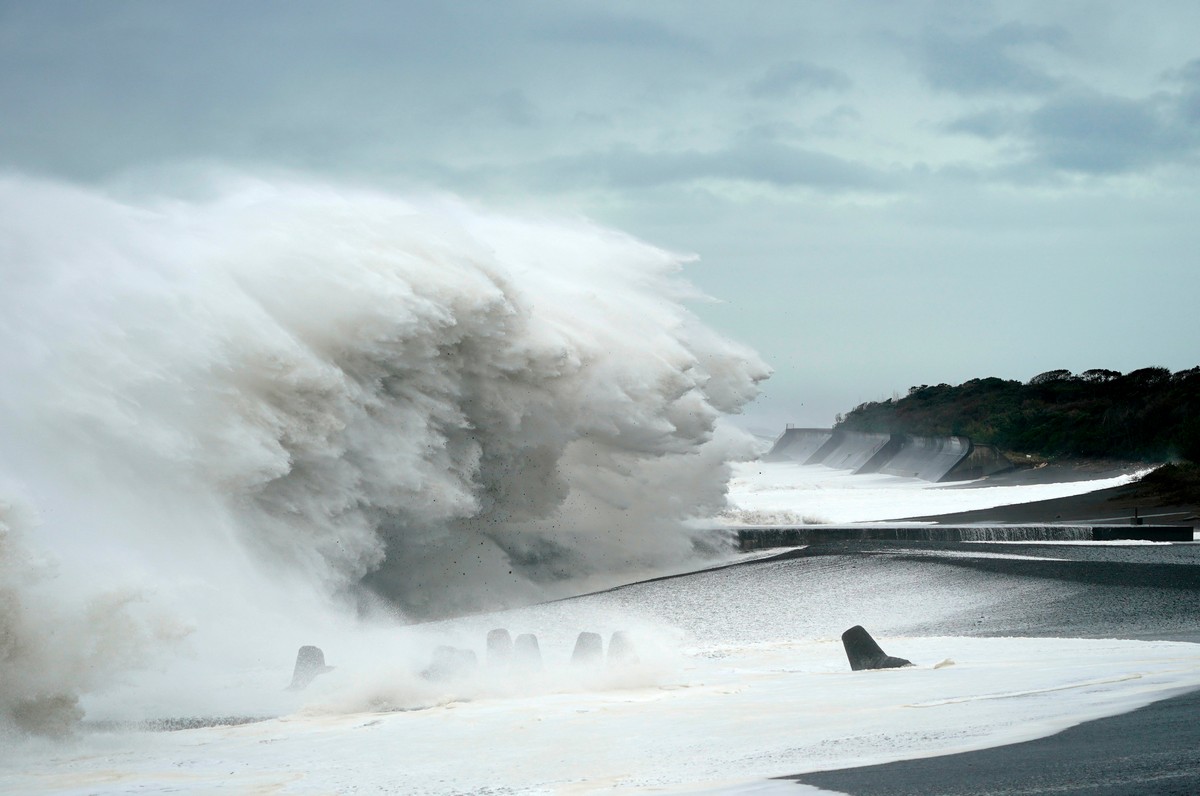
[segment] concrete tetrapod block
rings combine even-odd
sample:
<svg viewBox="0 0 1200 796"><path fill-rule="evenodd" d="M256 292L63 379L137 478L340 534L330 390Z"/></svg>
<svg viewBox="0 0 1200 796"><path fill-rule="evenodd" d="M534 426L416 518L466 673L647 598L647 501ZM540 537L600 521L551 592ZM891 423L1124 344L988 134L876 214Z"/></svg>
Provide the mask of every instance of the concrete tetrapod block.
<svg viewBox="0 0 1200 796"><path fill-rule="evenodd" d="M852 670L857 671L871 669L897 668L914 665L910 661L887 655L877 643L862 626L854 626L843 633L841 638Z"/></svg>
<svg viewBox="0 0 1200 796"><path fill-rule="evenodd" d="M513 642L508 630L500 628L491 630L487 635L487 652L486 659L489 667L505 666L510 664L513 656Z"/></svg>
<svg viewBox="0 0 1200 796"><path fill-rule="evenodd" d="M571 658L571 664L576 665L595 666L603 663L604 658L602 637L598 633L586 632L579 633Z"/></svg>
<svg viewBox="0 0 1200 796"><path fill-rule="evenodd" d="M542 658L537 637L533 634L518 634L514 642L513 655L513 663L515 668L524 671L540 671L542 667Z"/></svg>
<svg viewBox="0 0 1200 796"><path fill-rule="evenodd" d="M439 646L433 650L430 666L421 674L425 678L431 680L444 681L456 679L466 676L474 672L478 663L476 654L473 650L456 648L451 646Z"/></svg>
<svg viewBox="0 0 1200 796"><path fill-rule="evenodd" d="M300 647L298 651L292 681L286 690L304 690L318 675L331 671L334 667L326 666L323 651L316 646L306 645Z"/></svg>
<svg viewBox="0 0 1200 796"><path fill-rule="evenodd" d="M607 662L610 667L637 664L639 660L629 634L624 631L616 631L611 635L608 649Z"/></svg>

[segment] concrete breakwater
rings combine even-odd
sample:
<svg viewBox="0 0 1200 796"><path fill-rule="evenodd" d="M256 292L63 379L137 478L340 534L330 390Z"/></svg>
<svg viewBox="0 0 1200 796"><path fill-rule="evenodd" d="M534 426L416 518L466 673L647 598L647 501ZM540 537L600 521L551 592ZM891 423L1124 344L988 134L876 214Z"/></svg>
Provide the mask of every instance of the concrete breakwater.
<svg viewBox="0 0 1200 796"><path fill-rule="evenodd" d="M757 527L740 528L736 530L738 548L744 551L846 541L900 541L969 542L1006 541L1010 542L1139 540L1163 542L1192 542L1194 529L1190 526L1156 525L1043 525L947 526L901 526L857 526Z"/></svg>
<svg viewBox="0 0 1200 796"><path fill-rule="evenodd" d="M849 470L856 474L878 473L917 478L932 482L974 479L1013 468L1012 463L991 446L974 445L969 438L962 436L933 437L848 431L840 429L789 428L779 438L764 459L771 461L794 461L808 465L820 464L831 468Z"/></svg>

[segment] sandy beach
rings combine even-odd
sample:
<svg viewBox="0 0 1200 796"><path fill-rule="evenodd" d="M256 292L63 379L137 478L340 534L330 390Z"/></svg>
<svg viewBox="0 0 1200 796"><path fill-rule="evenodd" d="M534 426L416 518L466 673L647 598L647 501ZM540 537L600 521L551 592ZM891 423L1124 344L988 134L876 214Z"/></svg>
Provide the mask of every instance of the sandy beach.
<svg viewBox="0 0 1200 796"><path fill-rule="evenodd" d="M1195 691L1124 714L1081 724L1044 739L973 752L796 776L797 782L855 796L990 796L1052 793L1079 796L1130 796L1139 795L1186 796L1200 792L1200 735L1194 722L1200 707L1200 692Z"/></svg>
<svg viewBox="0 0 1200 796"><path fill-rule="evenodd" d="M1016 524L1066 522L1093 523L1128 523L1135 517L1152 524L1200 524L1200 505L1167 501L1138 489L1137 484L1125 484L1072 496L1028 502L985 509L903 518L913 520L952 524L995 522ZM966 490L994 487L1062 483L1111 478L1136 471L1137 465L1106 463L1077 463L1016 470L963 484L948 484L941 488L949 490Z"/></svg>
<svg viewBox="0 0 1200 796"><path fill-rule="evenodd" d="M794 776L797 782L855 796L991 796L1046 793L1094 796L1200 794L1200 730L1194 720L1200 707L1200 691L1192 691L1127 713L1084 723L1042 739L964 753ZM1000 574L1019 582L1071 584L1079 590L1068 600L1026 606L1004 605L946 630L959 634L1106 637L1200 642L1200 558L1194 545L1086 546L1088 545L971 545L987 552L1053 556L1054 560L938 556L938 564ZM1198 508L1193 505L1167 505L1138 494L1132 484L1075 496L945 515L908 518L950 524L981 522L1026 523L1127 521L1135 512L1148 522L1194 524ZM1101 476L1092 471L1061 467L1020 471L988 480L994 485ZM827 554L882 551L916 560L947 546L932 544L876 545L854 549L849 544L822 551Z"/></svg>

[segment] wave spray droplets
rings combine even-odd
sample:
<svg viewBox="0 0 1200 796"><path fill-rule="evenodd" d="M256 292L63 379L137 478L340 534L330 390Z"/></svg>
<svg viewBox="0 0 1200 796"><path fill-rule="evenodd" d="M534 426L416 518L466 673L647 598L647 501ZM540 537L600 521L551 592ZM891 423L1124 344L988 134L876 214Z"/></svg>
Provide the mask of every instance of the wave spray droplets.
<svg viewBox="0 0 1200 796"><path fill-rule="evenodd" d="M678 276L680 257L593 225L493 216L453 203L415 203L380 194L307 184L240 183L205 201L124 202L93 192L19 178L0 180L0 539L0 642L15 668L16 691L0 693L0 713L31 696L69 693L156 643L205 632L258 633L265 619L384 604L421 618L553 596L602 583L603 579L694 555L698 542L683 521L722 509L728 462L747 443L714 423L752 398L767 370L754 354L706 330L681 304L694 293ZM37 628L54 615L77 633L68 650Z"/></svg>

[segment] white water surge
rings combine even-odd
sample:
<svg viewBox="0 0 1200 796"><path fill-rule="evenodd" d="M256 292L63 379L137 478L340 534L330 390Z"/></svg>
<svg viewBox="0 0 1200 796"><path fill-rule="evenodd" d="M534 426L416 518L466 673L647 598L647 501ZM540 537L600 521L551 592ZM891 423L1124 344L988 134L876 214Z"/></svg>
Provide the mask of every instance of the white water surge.
<svg viewBox="0 0 1200 796"><path fill-rule="evenodd" d="M588 224L496 217L450 202L419 202L313 185L237 183L202 201L130 201L31 180L7 179L0 194L0 674L0 791L19 793L342 793L813 792L763 783L765 777L979 748L1038 736L1200 686L1198 645L1114 640L927 638L928 631L1018 596L1033 605L1071 601L1075 586L882 559L782 561L715 571L542 605L499 609L701 561L710 541L688 523L724 510L730 459L748 451L743 438L717 430L717 415L742 406L766 371L754 355L711 334L686 311L679 257ZM741 512L816 514L837 522L965 509L964 501L1020 502L1052 496L1033 486L980 498L987 490L940 490L904 478L808 473L743 466L732 486ZM420 677L437 644L483 650L484 635L496 626L539 635L546 668L526 674L488 667L449 683ZM566 663L578 631L629 632L640 660L620 668L575 669ZM850 673L837 635L860 622L913 669ZM298 645L320 644L334 668L303 692L284 691ZM141 720L226 716L268 718L248 725L150 733ZM478 608L490 612L414 625L411 619Z"/></svg>
<svg viewBox="0 0 1200 796"><path fill-rule="evenodd" d="M234 181L203 199L119 199L99 192L13 177L0 180L0 659L0 717L50 731L78 716L75 698L132 678L131 670L188 668L189 680L142 709L153 715L174 715L210 677L285 654L313 635L399 612L407 619L510 605L584 590L705 554L708 542L684 522L722 509L729 459L749 449L741 436L715 431L718 416L739 410L768 371L755 355L702 327L682 303L698 296L679 276L683 258L588 223L499 217L450 201L419 201L321 185Z"/></svg>
<svg viewBox="0 0 1200 796"><path fill-rule="evenodd" d="M197 695L197 701L222 705L240 689L248 707L274 710L281 718L240 726L157 733L116 730L86 733L63 744L28 738L0 753L0 790L33 794L250 792L294 794L373 792L427 794L498 793L506 794L768 792L760 783L767 777L964 751L1040 737L1087 720L1130 710L1200 684L1200 644L1082 639L919 637L906 632L915 625L983 611L1021 589L1031 602L1060 598L1074 587L1051 583L1021 584L1008 578L873 559L846 561L811 559L721 570L560 602L331 640L325 647L335 668L302 694L284 693L290 660L227 675L226 684ZM496 626L539 635L545 670L524 674L486 667L457 681L431 682L417 676L436 644L452 643L482 653L485 633ZM576 632L630 632L640 661L631 665L583 669L567 664ZM914 668L851 673L837 635L855 621L865 623L889 652L912 659ZM97 712L117 716L154 683L149 681L96 703ZM813 792L788 784L777 792Z"/></svg>
<svg viewBox="0 0 1200 796"><path fill-rule="evenodd" d="M1130 483L1146 471L1112 477L1063 482L965 488L948 488L943 484L885 474L854 475L851 471L833 469L820 465L808 466L792 462L770 462L762 460L735 464L729 494L731 506L723 515L731 525L785 525L863 523L886 521L900 518L955 513L1078 495Z"/></svg>

